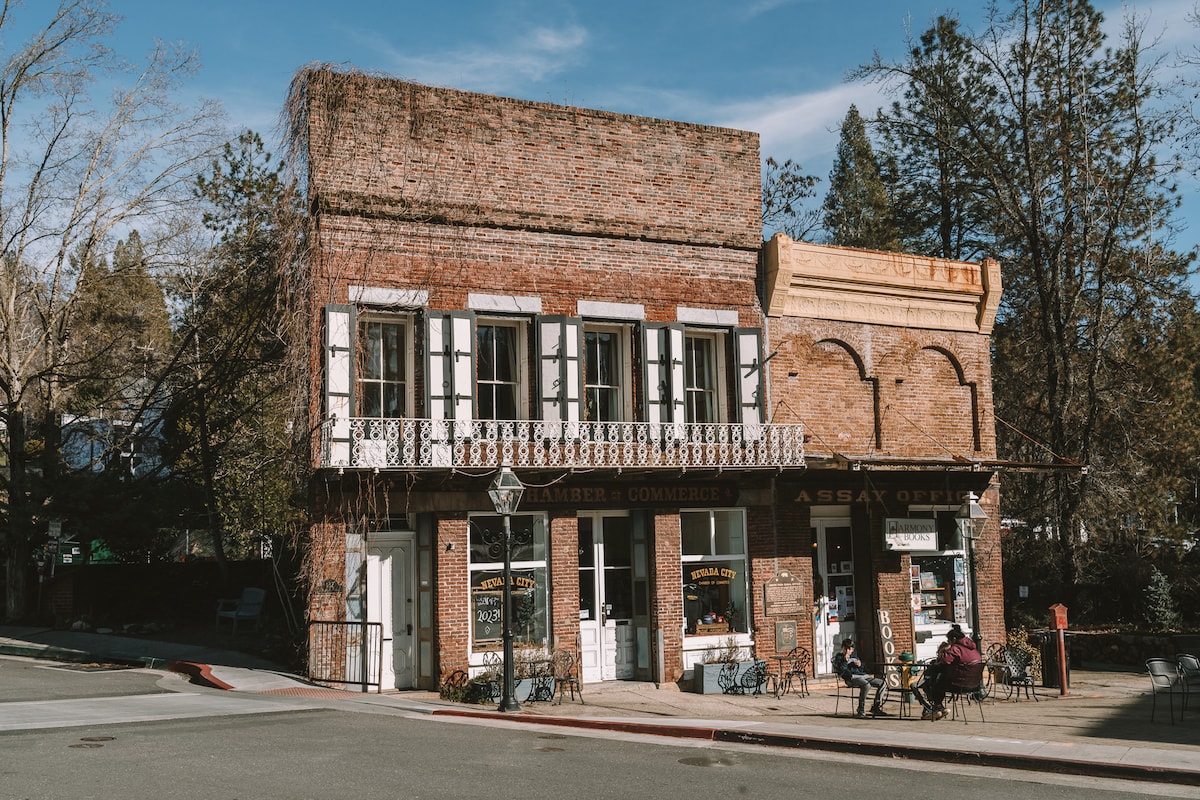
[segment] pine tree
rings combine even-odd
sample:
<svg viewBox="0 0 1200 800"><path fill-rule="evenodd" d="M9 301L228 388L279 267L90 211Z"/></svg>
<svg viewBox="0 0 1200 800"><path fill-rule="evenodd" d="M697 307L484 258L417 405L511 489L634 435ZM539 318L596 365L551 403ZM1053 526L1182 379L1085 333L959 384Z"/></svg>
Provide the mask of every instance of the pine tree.
<svg viewBox="0 0 1200 800"><path fill-rule="evenodd" d="M885 185L862 119L856 107L852 105L843 122L837 151L830 177L830 187L823 204L823 223L830 242L837 245L878 250L895 251L899 249L899 240Z"/></svg>
<svg viewBox="0 0 1200 800"><path fill-rule="evenodd" d="M1173 597L1170 581L1165 574L1160 571L1156 565L1152 565L1150 579L1145 591L1145 601L1144 610L1145 620L1153 630L1178 630L1181 622L1181 617Z"/></svg>
<svg viewBox="0 0 1200 800"><path fill-rule="evenodd" d="M285 433L286 382L281 375L284 350L280 341L276 254L280 243L281 220L291 212L279 167L257 134L247 131L225 146L223 152L197 180L195 192L207 204L202 223L217 237L201 260L202 268L178 276L174 288L185 310L175 391L168 417L169 455L173 468L195 486L193 511L198 524L209 528L217 561L224 567L228 556L245 557L258 553L263 540L283 531L289 520L286 460L289 446Z"/></svg>
<svg viewBox="0 0 1200 800"><path fill-rule="evenodd" d="M922 134L900 139L896 160L925 160L928 174L946 178L961 169L960 182L929 194L929 239L980 243L983 252L1002 261L1005 297L993 338L995 400L1000 456L1011 461L1053 463L1045 474L1021 473L1006 476L1003 513L1035 529L1056 535L1061 546L1061 589L1069 606L1082 581L1076 552L1084 531L1106 530L1126 515L1133 485L1153 485L1161 476L1153 455L1162 441L1197 439L1197 422L1159 415L1156 410L1181 399L1169 379L1162 337L1189 299L1185 283L1188 260L1162 244L1176 199L1168 171L1155 157L1171 140L1170 110L1158 106L1162 87L1142 45L1140 28L1130 20L1115 45L1107 40L1098 11L1082 0L1015 0L1009 13L994 10L986 31L971 37L943 18L901 63L871 62L858 75L891 82L905 97L887 116L890 130L908 127ZM950 206L973 192L980 202L952 222L964 230L947 240L933 226L942 204ZM953 171L930 162L940 154L952 156Z"/></svg>

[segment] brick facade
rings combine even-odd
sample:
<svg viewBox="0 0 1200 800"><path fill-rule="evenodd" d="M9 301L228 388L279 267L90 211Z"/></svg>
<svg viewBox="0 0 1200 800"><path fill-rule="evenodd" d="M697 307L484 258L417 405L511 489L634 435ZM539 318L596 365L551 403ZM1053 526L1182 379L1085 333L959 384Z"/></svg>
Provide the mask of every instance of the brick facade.
<svg viewBox="0 0 1200 800"><path fill-rule="evenodd" d="M297 76L305 87L311 255L305 284L311 324L308 363L323 374L324 309L329 303L353 305L360 286L406 301L361 306L363 313L408 315L413 321L413 414L426 417L422 314L471 310L481 296L504 299L507 317L584 316L580 302L637 310L618 322L635 334L647 323L690 324L728 336L737 328L762 330L761 406L764 423L805 425L807 469L758 472L730 465L701 473L655 470L582 472L546 466L523 476L531 483L620 498L627 488L648 485L730 489L732 500L717 508L744 511L747 630L734 638L763 657L777 652L775 617L765 616L763 584L785 570L814 595L814 507L844 515L854 532L854 573L862 620L879 608L894 611L896 637L912 646L910 555L884 550L884 518L909 515L909 505L957 506L967 489L981 494L990 520L977 545L980 623L985 640L998 641L1003 632L996 488L983 464L995 457L988 333L998 289L998 269L826 248L761 242L759 137L748 132L487 96L362 76L316 71ZM429 622L430 662L419 665L413 683L433 689L451 672L480 666L472 647L469 513L491 513L485 487L491 471L364 470L351 477L322 464L320 442L314 437L314 485L338 487L324 506L314 507L313 542L334 543L363 519L394 518L397 525L427 525L432 539L419 553L433 563L432 606L413 612ZM644 526L649 584L645 610L635 610L639 679L685 684L705 639L691 632L680 575L684 549L679 502L581 505L523 502L520 514L546 514L549 642L572 645L580 638L581 612L579 514L587 510L626 512ZM311 553L313 581L344 574L344 555L323 544ZM343 598L313 594L309 614L315 619L341 614ZM315 381L308 429L319 433L326 376ZM811 614L795 616L799 646L815 647ZM735 410L732 363L722 399L731 415ZM863 306L876 316L857 319L855 296L874 291ZM645 397L639 368L629 369L634 397ZM869 642L873 626L863 620L856 635ZM526 385L525 402L535 410L536 392ZM512 310L532 298L536 312Z"/></svg>

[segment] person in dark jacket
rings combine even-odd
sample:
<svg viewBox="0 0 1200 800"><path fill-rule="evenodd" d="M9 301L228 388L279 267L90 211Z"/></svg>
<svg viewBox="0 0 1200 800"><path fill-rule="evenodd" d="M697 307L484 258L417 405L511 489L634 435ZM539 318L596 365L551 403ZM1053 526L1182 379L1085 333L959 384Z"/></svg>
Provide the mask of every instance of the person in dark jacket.
<svg viewBox="0 0 1200 800"><path fill-rule="evenodd" d="M882 707L886 694L885 682L881 679L868 674L856 654L854 641L848 638L843 641L840 650L834 657L832 663L833 671L850 687L859 689L856 718L866 718L865 701L869 687L875 687L875 694L870 716L890 716Z"/></svg>
<svg viewBox="0 0 1200 800"><path fill-rule="evenodd" d="M947 634L947 641L939 646L937 661L925 668L922 681L912 690L914 695L923 707L922 719L937 720L946 716L943 702L949 687L964 667L979 664L982 660L974 641L965 635L960 626L955 623Z"/></svg>

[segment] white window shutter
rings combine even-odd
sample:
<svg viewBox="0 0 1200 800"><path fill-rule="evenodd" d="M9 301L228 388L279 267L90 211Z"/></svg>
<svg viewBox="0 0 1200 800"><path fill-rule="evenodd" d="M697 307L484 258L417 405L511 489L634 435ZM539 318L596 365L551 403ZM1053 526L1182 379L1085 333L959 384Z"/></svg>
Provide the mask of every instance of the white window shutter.
<svg viewBox="0 0 1200 800"><path fill-rule="evenodd" d="M426 313L426 383L427 415L432 420L453 420L470 422L474 415L475 355L474 313L468 312L443 312L431 311Z"/></svg>
<svg viewBox="0 0 1200 800"><path fill-rule="evenodd" d="M548 422L579 423L583 417L583 399L582 348L583 326L581 319L561 316L544 316L537 319L539 366L539 393L541 409L541 419Z"/></svg>
<svg viewBox="0 0 1200 800"><path fill-rule="evenodd" d="M686 419L684 373L684 327L676 324L646 323L642 326L642 365L645 418L647 422L669 425L663 432L675 438L683 438Z"/></svg>
<svg viewBox="0 0 1200 800"><path fill-rule="evenodd" d="M739 409L739 418L742 425L753 426L747 429L746 435L757 439L764 418L763 409L765 397L765 366L761 359L761 330L757 328L738 328L733 330L736 369L735 388Z"/></svg>
<svg viewBox="0 0 1200 800"><path fill-rule="evenodd" d="M355 324L353 306L337 304L328 304L325 311L325 416L330 427L327 442L328 450L326 462L329 466L350 466L351 446L350 418L353 412L353 353Z"/></svg>

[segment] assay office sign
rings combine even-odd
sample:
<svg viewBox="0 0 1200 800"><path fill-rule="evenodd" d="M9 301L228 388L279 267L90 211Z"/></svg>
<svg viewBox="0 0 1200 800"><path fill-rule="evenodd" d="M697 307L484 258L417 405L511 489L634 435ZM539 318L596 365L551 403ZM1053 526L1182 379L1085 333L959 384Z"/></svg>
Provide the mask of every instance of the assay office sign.
<svg viewBox="0 0 1200 800"><path fill-rule="evenodd" d="M886 518L884 522L884 544L886 549L896 551L932 551L938 549L938 541L937 520L930 518Z"/></svg>

